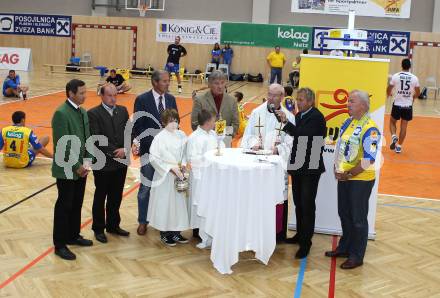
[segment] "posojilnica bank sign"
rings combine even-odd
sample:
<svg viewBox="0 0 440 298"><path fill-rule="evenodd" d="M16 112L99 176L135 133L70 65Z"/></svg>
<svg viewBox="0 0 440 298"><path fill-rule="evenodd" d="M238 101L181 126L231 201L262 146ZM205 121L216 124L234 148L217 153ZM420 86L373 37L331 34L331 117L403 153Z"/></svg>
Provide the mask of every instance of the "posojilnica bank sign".
<svg viewBox="0 0 440 298"><path fill-rule="evenodd" d="M221 22L211 21L174 20L160 19L157 20L156 41L161 42L174 42L176 36L180 36L182 43L213 44L220 41L220 34Z"/></svg>
<svg viewBox="0 0 440 298"><path fill-rule="evenodd" d="M260 47L273 47L277 45L283 48L298 49L310 49L312 44L313 36L311 27L299 26L263 24L239 23L235 23L223 22L221 28L221 44L229 43L233 45L251 46Z"/></svg>

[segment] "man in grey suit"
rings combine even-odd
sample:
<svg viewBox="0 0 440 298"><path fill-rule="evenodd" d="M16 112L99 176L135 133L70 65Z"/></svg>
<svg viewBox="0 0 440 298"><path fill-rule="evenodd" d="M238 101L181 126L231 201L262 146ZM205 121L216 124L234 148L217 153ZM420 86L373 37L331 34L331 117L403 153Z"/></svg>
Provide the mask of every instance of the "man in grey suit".
<svg viewBox="0 0 440 298"><path fill-rule="evenodd" d="M140 142L140 146L138 150L134 148L133 153L141 156L141 183L138 194L138 221L139 225L137 231L138 235L145 235L148 223L147 218L149 200L151 184L154 174L154 169L149 160L149 152L152 141L155 135L162 129L161 118L162 112L166 109L174 109L178 111L175 97L167 93L170 83L170 78L168 72L162 70L158 70L153 72L151 79L153 88L149 91L140 95L136 98L134 106L133 132L133 137ZM145 114L139 118L137 116L138 113ZM140 135L147 134L144 136Z"/></svg>
<svg viewBox="0 0 440 298"><path fill-rule="evenodd" d="M194 98L193 108L191 116L191 125L193 130L196 130L198 126L198 115L202 109L206 110L217 115L217 120L221 116L226 122L227 127L231 127L230 132L226 132L227 136L224 141L227 147L230 147L232 139L238 130L239 124L239 119L237 103L236 99L225 92L226 82L226 76L221 70L215 70L209 75L208 84L210 90L203 94Z"/></svg>

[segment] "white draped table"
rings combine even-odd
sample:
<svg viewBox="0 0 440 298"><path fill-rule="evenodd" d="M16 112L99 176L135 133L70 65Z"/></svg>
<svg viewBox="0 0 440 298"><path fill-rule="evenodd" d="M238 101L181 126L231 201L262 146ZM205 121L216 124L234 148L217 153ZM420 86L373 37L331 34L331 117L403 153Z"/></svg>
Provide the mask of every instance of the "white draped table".
<svg viewBox="0 0 440 298"><path fill-rule="evenodd" d="M201 227L213 238L211 253L211 259L215 268L222 274L232 274L231 266L239 260L239 252L252 250L260 261L267 265L276 245L276 205L283 202L284 178L284 171L282 165L282 159L278 156L262 156L243 154L241 148L227 148L222 150L223 156L215 156L216 150L205 153L206 162L201 169L201 180L197 181L193 202L197 207L197 214L202 217Z"/></svg>

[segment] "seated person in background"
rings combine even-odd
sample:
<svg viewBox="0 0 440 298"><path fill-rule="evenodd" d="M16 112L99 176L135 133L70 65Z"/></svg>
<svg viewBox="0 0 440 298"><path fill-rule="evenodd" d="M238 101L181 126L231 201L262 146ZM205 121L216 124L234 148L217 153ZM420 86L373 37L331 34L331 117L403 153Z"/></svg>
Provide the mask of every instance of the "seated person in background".
<svg viewBox="0 0 440 298"><path fill-rule="evenodd" d="M300 68L301 56L297 56L295 60L292 64L292 68L293 70L289 75L289 81L293 88L298 88L300 75ZM308 49L303 49L302 54L308 54Z"/></svg>
<svg viewBox="0 0 440 298"><path fill-rule="evenodd" d="M110 75L106 80L106 82L111 83L116 86L116 87L118 94L124 93L130 90L132 88L131 87L123 77L121 74L117 74L115 69L113 69L110 71Z"/></svg>
<svg viewBox="0 0 440 298"><path fill-rule="evenodd" d="M211 58L211 63L215 63L216 65L216 69L218 69L220 62L222 51L219 45L219 43L215 43L214 47L211 52L212 60Z"/></svg>
<svg viewBox="0 0 440 298"><path fill-rule="evenodd" d="M49 158L53 158L53 155L45 148L49 141L49 136L44 136L39 140L30 128L25 127L25 113L21 111L15 111L12 116L13 125L5 127L1 130L0 139L0 150L4 148L4 154L3 159L6 167L15 168L24 168L30 166L35 159L36 155L40 153Z"/></svg>
<svg viewBox="0 0 440 298"><path fill-rule="evenodd" d="M292 64L293 71L290 73L289 74L289 79L290 83L293 88L298 88L299 83L300 71L300 67L301 57L299 56L297 56L295 60Z"/></svg>
<svg viewBox="0 0 440 298"><path fill-rule="evenodd" d="M331 56L335 56L344 57L345 55L344 51L343 51L339 49L335 49L331 51L329 55Z"/></svg>
<svg viewBox="0 0 440 298"><path fill-rule="evenodd" d="M24 100L28 99L27 98L27 92L29 88L26 86L21 85L21 83L19 75L16 75L15 70L10 70L8 75L4 81L3 86L3 95L6 97L16 97L21 98Z"/></svg>
<svg viewBox="0 0 440 298"><path fill-rule="evenodd" d="M242 92L236 91L234 94L234 96L237 100L237 104L239 116L239 128L237 134L238 137L241 137L243 134L246 127L248 121L248 117L245 115L244 108L243 104L241 103L243 99L244 96Z"/></svg>
<svg viewBox="0 0 440 298"><path fill-rule="evenodd" d="M293 88L290 86L284 86L285 96L281 103L283 107L296 116L297 110L296 100L292 97L293 92Z"/></svg>

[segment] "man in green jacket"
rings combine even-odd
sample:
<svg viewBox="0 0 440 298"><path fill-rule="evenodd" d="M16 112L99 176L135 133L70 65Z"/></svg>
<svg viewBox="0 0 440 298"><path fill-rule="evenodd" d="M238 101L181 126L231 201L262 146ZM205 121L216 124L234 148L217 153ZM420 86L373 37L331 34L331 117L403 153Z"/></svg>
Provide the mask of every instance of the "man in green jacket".
<svg viewBox="0 0 440 298"><path fill-rule="evenodd" d="M58 107L53 116L52 121L54 149L54 158L52 166L52 175L56 180L58 192L58 197L55 206L54 217L53 241L55 248L55 254L66 260L72 260L76 259L75 254L68 249L67 245L92 246L93 242L84 238L80 235L81 213L87 177L89 170L84 159L92 156L87 152L85 144L90 135L88 116L86 110L79 106L84 103L86 96L86 87L84 82L80 80L74 79L67 83L66 88L67 101Z"/></svg>

